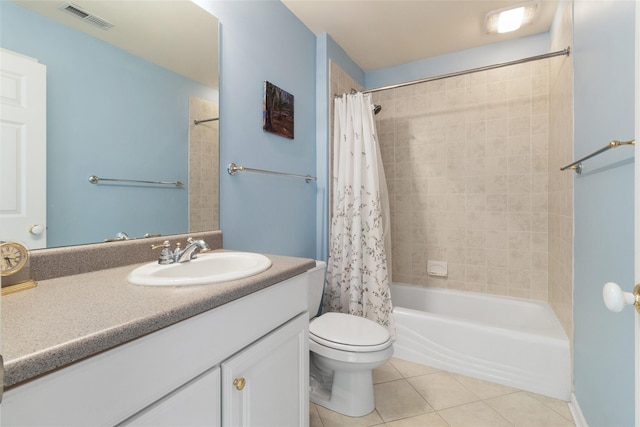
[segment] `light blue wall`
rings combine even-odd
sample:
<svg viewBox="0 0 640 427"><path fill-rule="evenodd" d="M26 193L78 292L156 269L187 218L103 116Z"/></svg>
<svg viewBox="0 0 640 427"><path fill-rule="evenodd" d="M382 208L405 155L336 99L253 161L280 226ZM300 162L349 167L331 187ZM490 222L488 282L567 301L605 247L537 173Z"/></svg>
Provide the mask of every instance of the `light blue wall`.
<svg viewBox="0 0 640 427"><path fill-rule="evenodd" d="M324 34L319 37L326 39L326 50L328 59L337 64L344 71L352 77L353 79L364 87L366 83L367 74L354 62L342 48L342 47L335 42L329 35Z"/></svg>
<svg viewBox="0 0 640 427"><path fill-rule="evenodd" d="M179 180L188 184L188 115L190 95L217 100L216 92L179 75L140 59L96 39L47 19L7 1L2 1L0 42L2 47L36 58L47 67L47 197L48 246L58 246L100 241L121 231L137 237L147 233L174 234L188 230L188 190L169 187L93 185L86 180L93 174L107 178L124 178L150 180Z"/></svg>
<svg viewBox="0 0 640 427"><path fill-rule="evenodd" d="M615 281L627 290L632 289L634 281L633 259L634 255L634 174L633 149L622 147L585 162L585 172L574 180L575 231L574 250L574 373L575 395L590 427L630 427L634 425L634 379L633 310L628 309L619 314L607 312L602 301L602 287L606 281ZM634 139L634 1L589 1L577 0L574 5L574 44L575 156L580 157L603 146L613 139Z"/></svg>
<svg viewBox="0 0 640 427"><path fill-rule="evenodd" d="M540 34L479 47L417 61L392 67L366 72L366 88L376 88L425 78L520 59L526 57L548 53L550 42L549 33Z"/></svg>
<svg viewBox="0 0 640 427"><path fill-rule="evenodd" d="M316 56L316 130L316 168L318 179L317 185L316 206L316 259L327 261L328 256L327 241L328 241L329 195L330 183L329 179L330 109L329 103L331 99L330 88L330 74L328 52L328 45L331 39L326 33L317 37Z"/></svg>
<svg viewBox="0 0 640 427"><path fill-rule="evenodd" d="M330 105L335 94L331 93L330 82L330 61L335 63L355 80L364 87L365 81L365 74L362 70L327 33L317 37L317 55L316 59L317 69L317 86L316 90L317 104L317 147L316 154L317 158L316 165L318 176L317 215L316 259L327 260L328 256L329 214L330 171L329 164L329 149L331 137L330 120Z"/></svg>
<svg viewBox="0 0 640 427"><path fill-rule="evenodd" d="M220 139L220 162L223 167L232 162L242 166L306 175L316 176L316 37L280 1L222 1L200 0L199 4L219 18L221 25L221 57L220 82L221 104ZM222 170L220 179L221 193L221 225L225 248L314 258L316 254L316 184L297 179L244 172L231 176ZM291 140L262 131L262 115L263 86L265 79L294 95L295 113L295 139Z"/></svg>

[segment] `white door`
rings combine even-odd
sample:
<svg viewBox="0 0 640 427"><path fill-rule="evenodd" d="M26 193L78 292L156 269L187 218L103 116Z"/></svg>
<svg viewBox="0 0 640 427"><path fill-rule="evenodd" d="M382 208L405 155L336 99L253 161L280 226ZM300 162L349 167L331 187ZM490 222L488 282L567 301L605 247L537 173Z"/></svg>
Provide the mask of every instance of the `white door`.
<svg viewBox="0 0 640 427"><path fill-rule="evenodd" d="M308 407L308 314L304 313L245 349L222 364L222 427L244 427L255 426L272 427L295 426L305 427L309 424Z"/></svg>
<svg viewBox="0 0 640 427"><path fill-rule="evenodd" d="M0 241L18 241L31 249L46 248L46 67L34 59L3 49L0 53Z"/></svg>

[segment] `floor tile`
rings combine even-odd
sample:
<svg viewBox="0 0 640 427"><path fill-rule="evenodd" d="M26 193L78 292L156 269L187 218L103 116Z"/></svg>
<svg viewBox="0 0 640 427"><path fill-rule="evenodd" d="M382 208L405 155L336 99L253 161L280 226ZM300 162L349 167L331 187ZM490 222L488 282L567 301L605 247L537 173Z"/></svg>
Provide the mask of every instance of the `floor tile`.
<svg viewBox="0 0 640 427"><path fill-rule="evenodd" d="M503 395L519 391L519 390L511 387L478 379L458 374L452 374L452 376L466 388L481 399L486 399Z"/></svg>
<svg viewBox="0 0 640 427"><path fill-rule="evenodd" d="M529 392L519 392L486 400L486 403L517 427L537 427L541 426L550 427L566 427L573 426L572 422L562 416L539 400L535 399Z"/></svg>
<svg viewBox="0 0 640 427"><path fill-rule="evenodd" d="M455 380L453 376L446 372L440 372L438 373L409 378L407 380L434 409L438 410L473 402L480 399Z"/></svg>
<svg viewBox="0 0 640 427"><path fill-rule="evenodd" d="M569 407L569 403L565 401L556 399L549 397L533 393L529 393L532 397L540 401L544 404L552 409L568 420L573 420Z"/></svg>
<svg viewBox="0 0 640 427"><path fill-rule="evenodd" d="M403 378L397 369L389 362L373 370L373 382L374 384L396 380Z"/></svg>
<svg viewBox="0 0 640 427"><path fill-rule="evenodd" d="M395 358L391 358L389 362L404 378L406 378L439 372L439 370L431 367Z"/></svg>
<svg viewBox="0 0 640 427"><path fill-rule="evenodd" d="M323 427L323 425L318 412L316 405L312 403L310 403L309 408L309 412L310 418L309 427Z"/></svg>
<svg viewBox="0 0 640 427"><path fill-rule="evenodd" d="M513 427L513 425L485 403L480 401L462 405L439 411L438 414L447 422L450 427ZM537 426L541 427L542 425Z"/></svg>
<svg viewBox="0 0 640 427"><path fill-rule="evenodd" d="M383 420L375 409L372 413L362 417L351 417L339 414L321 406L317 405L317 408L323 427L368 427L383 424Z"/></svg>
<svg viewBox="0 0 640 427"><path fill-rule="evenodd" d="M575 426L567 402L493 383L420 365L393 357L389 362L374 371L374 388L376 403L376 410L364 417L349 417L338 414L318 405L310 404L310 427L570 427Z"/></svg>
<svg viewBox="0 0 640 427"><path fill-rule="evenodd" d="M407 381L403 379L374 385L376 408L382 419L386 422L431 412L434 410Z"/></svg>
<svg viewBox="0 0 640 427"><path fill-rule="evenodd" d="M436 412L430 413L408 418L406 418L386 423L386 427L450 427Z"/></svg>

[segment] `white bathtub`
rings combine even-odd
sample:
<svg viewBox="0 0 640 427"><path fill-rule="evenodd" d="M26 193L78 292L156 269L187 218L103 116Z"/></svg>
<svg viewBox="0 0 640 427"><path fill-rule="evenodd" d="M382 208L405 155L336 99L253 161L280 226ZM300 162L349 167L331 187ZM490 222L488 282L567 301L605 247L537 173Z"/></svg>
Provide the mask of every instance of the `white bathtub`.
<svg viewBox="0 0 640 427"><path fill-rule="evenodd" d="M397 330L394 357L556 398L569 401L571 386L570 348L568 339L562 327L547 303L522 299L435 288L430 288L394 283L391 287L394 318Z"/></svg>

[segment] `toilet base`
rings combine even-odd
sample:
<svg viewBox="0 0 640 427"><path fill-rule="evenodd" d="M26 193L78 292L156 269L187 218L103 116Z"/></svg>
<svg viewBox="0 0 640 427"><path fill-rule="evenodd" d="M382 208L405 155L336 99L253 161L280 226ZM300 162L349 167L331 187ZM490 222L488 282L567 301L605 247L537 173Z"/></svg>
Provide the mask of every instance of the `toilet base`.
<svg viewBox="0 0 640 427"><path fill-rule="evenodd" d="M363 324L371 329L380 328L382 332L378 344L366 347L350 344L343 344L344 341L328 340L321 335L315 335L310 332L309 348L310 352L310 401L338 413L353 417L360 417L375 411L375 403L372 370L382 365L393 356L393 346L387 331L376 323L366 319L340 313L327 313L319 318L318 323L325 316L334 315L345 316L344 323L353 323L352 317L362 328ZM341 326L333 324L331 328L336 329ZM358 337L352 338L358 343Z"/></svg>
<svg viewBox="0 0 640 427"><path fill-rule="evenodd" d="M366 415L375 410L375 404L373 386L372 372L368 369L367 371L347 372L334 371L333 380L330 391L319 389L310 391L310 400L314 403L341 414L353 417L358 417Z"/></svg>

